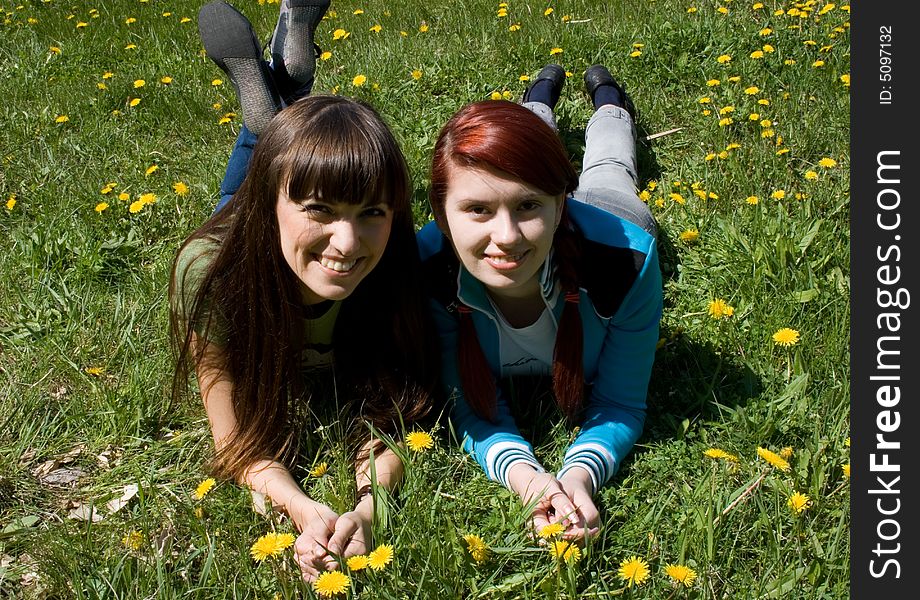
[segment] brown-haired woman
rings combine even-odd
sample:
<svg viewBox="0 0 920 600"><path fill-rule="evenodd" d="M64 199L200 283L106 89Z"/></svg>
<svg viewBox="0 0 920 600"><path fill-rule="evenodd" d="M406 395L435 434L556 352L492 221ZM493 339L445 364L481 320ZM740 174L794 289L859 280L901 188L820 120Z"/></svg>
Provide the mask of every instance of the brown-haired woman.
<svg viewBox="0 0 920 600"><path fill-rule="evenodd" d="M381 432L397 435L400 427L429 413L437 365L430 364L435 332L429 327L417 274L419 261L409 201L411 191L406 164L392 134L375 111L367 105L340 97L313 96L299 99L273 117L253 121L265 124L254 147L237 144L223 186L230 200L184 242L176 258L171 279L172 335L178 351L174 393L185 392L192 370L196 374L215 442L214 473L241 482L268 497L301 530L294 553L307 580L337 565L336 558L364 553L369 545L375 485L391 490L403 474L399 457L379 444L375 448L372 482L368 422ZM291 472L304 448L317 440L315 416L324 414L344 424L354 442L356 473L355 508L341 515L304 494ZM239 37L254 36L246 18L224 3L211 3L199 21L209 54L215 47L205 35L215 23ZM226 68L241 94L274 82L255 73ZM245 173L238 191L226 188ZM242 103L250 118L258 107ZM220 49L233 48L232 39ZM257 40L244 43L260 48Z"/></svg>
<svg viewBox="0 0 920 600"><path fill-rule="evenodd" d="M443 127L433 155L430 200L435 220L419 233L424 269L442 342L442 377L453 402L454 428L490 478L503 483L533 507L532 524L538 531L551 522L563 522L567 539L581 539L597 530L600 518L592 496L611 478L643 429L647 388L658 336L662 292L653 218L636 194L635 140L632 116L621 88L602 65L589 68L584 77L596 110L587 126L583 173L578 177L555 130L552 113L566 74L557 64L545 67L525 96L525 106L503 101L478 102L464 107ZM569 424L581 427L555 474L547 473L519 431L498 381L512 375L551 376L556 403Z"/></svg>

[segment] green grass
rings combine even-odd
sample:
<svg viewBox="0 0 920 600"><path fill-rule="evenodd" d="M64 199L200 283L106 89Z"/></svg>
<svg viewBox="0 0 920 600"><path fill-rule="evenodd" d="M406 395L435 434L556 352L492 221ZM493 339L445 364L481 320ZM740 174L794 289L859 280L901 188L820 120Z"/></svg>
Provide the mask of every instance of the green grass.
<svg viewBox="0 0 920 600"><path fill-rule="evenodd" d="M605 598L844 598L849 592L848 448L849 208L849 93L839 76L849 73L848 12L814 3L805 17L773 14L794 4L768 1L760 11L749 1L509 2L508 17L497 17L498 1L334 1L335 15L320 26L319 43L333 55L319 64L316 89L363 97L381 111L401 142L413 172L419 226L426 220L427 161L439 128L462 103L506 92L516 99L541 66L556 59L573 73L557 111L565 142L578 163L590 109L581 90L580 74L593 62L604 62L626 85L640 112L642 135L683 128L640 145L640 176L659 226L666 301L644 435L612 483L599 493L603 531L574 566L558 565L526 535L524 512L510 493L487 481L478 466L458 449L442 421L434 451L410 456L405 484L376 523L377 541L394 544L397 558L384 572L354 574L352 594L367 598ZM0 200L15 206L0 209L0 273L0 510L0 596L101 598L124 597L257 598L311 596L286 558L259 564L247 557L250 544L267 531L291 527L252 512L247 490L222 482L200 502L191 498L212 445L201 405L170 406L166 292L170 263L180 242L210 213L240 118L217 124L226 113L239 111L230 84L201 53L195 21L199 1L177 0L86 2L0 0ZM309 493L340 510L353 493L346 461L333 433L299 473ZM616 567L632 554L648 560L652 574L643 585L625 590ZM237 0L264 39L271 33L278 6ZM555 467L570 433L558 426L542 436L537 453ZM672 588L663 568L672 562L691 566L699 576L690 588ZM462 535L477 533L493 548L488 561L478 566L467 553ZM788 473L767 466L755 450L793 448ZM42 476L50 468L80 468L76 482L54 486ZM74 505L93 503L106 515L98 522L67 518ZM109 515L103 505L133 483L140 491L125 507ZM784 349L770 339L783 326L800 331L798 344ZM786 505L794 490L809 495L813 505L796 517ZM706 311L716 297L735 307L733 317L715 320ZM712 446L738 455L737 465L703 457ZM332 465L323 479L308 478L306 470L315 459ZM134 215L127 208L144 192L159 198ZM129 550L121 540L133 530L142 534L139 548ZM728 105L735 123L719 127L719 110ZM770 138L750 113L772 121ZM759 60L749 56L766 43L775 48ZM171 189L179 180L191 188L184 198ZM698 230L697 242L682 242L681 232ZM358 73L369 78L360 89L351 85ZM824 156L837 161L832 169L817 165ZM691 185L719 198L699 199ZM333 42L336 27L352 34Z"/></svg>

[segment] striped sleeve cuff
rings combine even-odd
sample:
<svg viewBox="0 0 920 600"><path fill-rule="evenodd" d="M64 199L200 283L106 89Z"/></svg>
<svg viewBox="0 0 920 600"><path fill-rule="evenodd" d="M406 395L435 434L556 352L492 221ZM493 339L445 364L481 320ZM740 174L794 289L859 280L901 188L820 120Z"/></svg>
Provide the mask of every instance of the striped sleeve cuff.
<svg viewBox="0 0 920 600"><path fill-rule="evenodd" d="M526 444L511 442L500 442L493 445L488 451L485 458L489 478L499 482L508 488L507 475L511 467L520 463L530 465L539 472L545 471L537 460L532 451Z"/></svg>
<svg viewBox="0 0 920 600"><path fill-rule="evenodd" d="M557 474L557 478L561 478L567 471L574 467L580 467L588 471L592 480L594 494L613 475L616 469L616 461L612 454L603 445L590 443L572 446L567 452L561 469Z"/></svg>

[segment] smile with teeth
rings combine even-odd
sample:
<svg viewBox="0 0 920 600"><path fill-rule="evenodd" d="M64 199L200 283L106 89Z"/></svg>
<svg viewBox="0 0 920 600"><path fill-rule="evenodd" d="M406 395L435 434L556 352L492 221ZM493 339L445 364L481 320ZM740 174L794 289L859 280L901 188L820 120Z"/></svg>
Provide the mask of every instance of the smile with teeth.
<svg viewBox="0 0 920 600"><path fill-rule="evenodd" d="M522 252L514 254L490 255L485 255L485 260L494 268L502 270L517 268L521 261L525 259L528 254L529 250L526 250Z"/></svg>
<svg viewBox="0 0 920 600"><path fill-rule="evenodd" d="M321 256L319 259L320 264L324 267L339 273L347 273L353 269L360 259L356 259L349 261L340 261Z"/></svg>

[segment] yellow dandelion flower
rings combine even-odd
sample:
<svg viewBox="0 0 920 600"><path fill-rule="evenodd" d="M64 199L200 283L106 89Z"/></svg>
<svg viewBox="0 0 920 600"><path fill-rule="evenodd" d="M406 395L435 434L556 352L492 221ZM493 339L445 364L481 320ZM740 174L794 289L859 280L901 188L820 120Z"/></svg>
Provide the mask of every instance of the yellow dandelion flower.
<svg viewBox="0 0 920 600"><path fill-rule="evenodd" d="M338 40L345 39L349 35L347 31L341 28L339 28L333 31L333 40Z"/></svg>
<svg viewBox="0 0 920 600"><path fill-rule="evenodd" d="M219 125L224 125L228 124L232 122L232 119L228 117L224 116L219 119L218 122Z"/></svg>
<svg viewBox="0 0 920 600"><path fill-rule="evenodd" d="M762 48L763 52L767 53L771 53L775 52L775 48L771 45L770 44L766 44L762 46Z"/></svg>
<svg viewBox="0 0 920 600"><path fill-rule="evenodd" d="M168 85L172 83L173 82L173 78L169 76L165 76L161 77L160 82L161 84Z"/></svg>
<svg viewBox="0 0 920 600"><path fill-rule="evenodd" d="M309 472L309 476L316 478L323 477L328 471L328 462L320 462L312 468Z"/></svg>
<svg viewBox="0 0 920 600"><path fill-rule="evenodd" d="M332 53L329 51L324 51L319 55L320 60L325 61L332 57Z"/></svg>
<svg viewBox="0 0 920 600"><path fill-rule="evenodd" d="M180 19L180 24L184 24L190 22L191 22L191 18L187 17L184 17Z"/></svg>
<svg viewBox="0 0 920 600"><path fill-rule="evenodd" d="M83 21L76 23L76 28L78 29L80 28L84 28L88 26L88 23L86 22L81 22Z"/></svg>
<svg viewBox="0 0 920 600"><path fill-rule="evenodd" d="M818 179L818 175L815 171L811 170L807 170L804 174L804 177L806 180L813 181Z"/></svg>
<svg viewBox="0 0 920 600"><path fill-rule="evenodd" d="M646 187L649 191L653 191L657 188L658 182L654 180L648 182Z"/></svg>
<svg viewBox="0 0 920 600"><path fill-rule="evenodd" d="M140 104L141 100L140 98L131 98L129 102L129 106L131 107L135 107Z"/></svg>
<svg viewBox="0 0 920 600"><path fill-rule="evenodd" d="M774 467L785 472L790 470L790 465L787 461L777 454L767 449L758 446L757 451L758 456Z"/></svg>
<svg viewBox="0 0 920 600"><path fill-rule="evenodd" d="M850 74L848 73L840 76L840 80L844 85L846 87L850 87Z"/></svg>
<svg viewBox="0 0 920 600"><path fill-rule="evenodd" d="M776 132L772 129L764 129L761 134L762 139L763 138L769 138L774 136Z"/></svg>
<svg viewBox="0 0 920 600"><path fill-rule="evenodd" d="M717 12L724 15L729 13L729 9L723 6L721 6L717 8Z"/></svg>
<svg viewBox="0 0 920 600"><path fill-rule="evenodd" d="M714 160L717 156L717 154L713 152L709 152L705 157L705 161L709 161Z"/></svg>
<svg viewBox="0 0 920 600"><path fill-rule="evenodd" d="M136 89L144 87L146 85L146 81L142 79L138 79L133 82L133 87Z"/></svg>
<svg viewBox="0 0 920 600"><path fill-rule="evenodd" d="M419 27L419 31L422 33L429 31L429 26L427 23L423 22Z"/></svg>
<svg viewBox="0 0 920 600"><path fill-rule="evenodd" d="M756 205L759 203L759 199L756 195L752 195L745 198L745 202L751 205Z"/></svg>
<svg viewBox="0 0 920 600"><path fill-rule="evenodd" d="M261 562L270 557L274 557L279 555L287 548L294 544L295 539L294 535L287 533L282 534L271 532L260 537L250 548L250 555L255 560Z"/></svg>
<svg viewBox="0 0 920 600"><path fill-rule="evenodd" d="M69 116L65 115L60 115L55 118L55 123L60 124L65 123L69 121Z"/></svg>
<svg viewBox="0 0 920 600"><path fill-rule="evenodd" d="M121 540L122 544L129 549L136 551L140 549L144 541L143 534L139 531L135 530L131 530Z"/></svg>
<svg viewBox="0 0 920 600"><path fill-rule="evenodd" d="M846 463L842 465L842 469L843 473L846 478L850 478L850 463Z"/></svg>
<svg viewBox="0 0 920 600"><path fill-rule="evenodd" d="M355 87L359 87L365 84L367 80L367 76L360 74L354 77L351 84Z"/></svg>
<svg viewBox="0 0 920 600"><path fill-rule="evenodd" d="M699 231L696 229L688 229L683 231L679 234L679 238L683 243L691 244L697 242L699 238Z"/></svg>
<svg viewBox="0 0 920 600"><path fill-rule="evenodd" d="M137 47L137 45L133 43L128 43L124 48L124 50L135 50Z"/></svg>
<svg viewBox="0 0 920 600"><path fill-rule="evenodd" d="M574 544L570 542L562 540L558 540L550 543L548 547L550 554L557 560L563 560L567 563L573 564L579 561L582 557L580 549Z"/></svg>
<svg viewBox="0 0 920 600"><path fill-rule="evenodd" d="M729 83L730 82L736 83L740 81L740 76L730 76L728 79Z"/></svg>
<svg viewBox="0 0 920 600"><path fill-rule="evenodd" d="M686 201L682 195L678 193L670 193L669 196L670 199L675 202L682 205L686 203Z"/></svg>
<svg viewBox="0 0 920 600"><path fill-rule="evenodd" d="M524 74L519 77L519 81L524 82L529 81L531 76Z"/></svg>
<svg viewBox="0 0 920 600"><path fill-rule="evenodd" d="M551 49L549 54L552 55L556 55L561 54L563 53L563 49L559 47L555 47Z"/></svg>
<svg viewBox="0 0 920 600"><path fill-rule="evenodd" d="M711 98L709 97L703 97L698 100L698 103L703 104L707 104L711 103Z"/></svg>
<svg viewBox="0 0 920 600"><path fill-rule="evenodd" d="M49 48L49 52L60 55L62 53L61 48L60 48L56 46L50 46Z"/></svg>
<svg viewBox="0 0 920 600"><path fill-rule="evenodd" d="M654 203L657 208L663 208L665 203L664 199L660 197L656 199Z"/></svg>
<svg viewBox="0 0 920 600"><path fill-rule="evenodd" d="M430 449L434 446L434 441L432 437L429 433L422 431L413 431L406 436L406 444L413 452L421 452Z"/></svg>
<svg viewBox="0 0 920 600"><path fill-rule="evenodd" d="M709 448L703 452L704 456L714 459L720 459L735 463L739 462L739 458L735 455L729 453L721 449L717 448Z"/></svg>
<svg viewBox="0 0 920 600"><path fill-rule="evenodd" d="M151 204L157 202L157 196L153 193L144 193L139 197L139 201L145 204Z"/></svg>
<svg viewBox="0 0 920 600"><path fill-rule="evenodd" d="M798 331L790 328L782 328L774 333L772 337L773 341L778 345L787 347L795 345L799 340L800 335Z"/></svg>
<svg viewBox="0 0 920 600"><path fill-rule="evenodd" d="M837 162L833 159L825 157L818 160L818 165L824 168L832 168L836 166Z"/></svg>
<svg viewBox="0 0 920 600"><path fill-rule="evenodd" d="M691 568L684 565L667 564L664 571L674 584L682 584L686 587L691 587L693 582L697 578L697 573Z"/></svg>
<svg viewBox="0 0 920 600"><path fill-rule="evenodd" d="M560 523L553 523L543 527L540 531L539 534L540 537L546 539L560 535L564 530L564 526Z"/></svg>
<svg viewBox="0 0 920 600"><path fill-rule="evenodd" d="M511 24L508 28L509 31L514 32L520 30L521 27L519 23Z"/></svg>
<svg viewBox="0 0 920 600"><path fill-rule="evenodd" d="M513 94L510 91L506 90L502 92L502 98L505 100L510 100L513 98Z"/></svg>
<svg viewBox="0 0 920 600"><path fill-rule="evenodd" d="M643 191L639 193L639 197L642 201L647 203L649 200L651 196L650 192L647 190L643 190Z"/></svg>
<svg viewBox="0 0 920 600"><path fill-rule="evenodd" d="M105 372L105 368L100 366L92 366L90 367L86 367L85 370L86 373L93 376L101 376Z"/></svg>
<svg viewBox="0 0 920 600"><path fill-rule="evenodd" d="M774 199L780 200L785 198L785 191L781 189L780 190L776 190L771 193L771 198Z"/></svg>
<svg viewBox="0 0 920 600"><path fill-rule="evenodd" d="M126 201L130 199L130 195L126 192L122 192L118 195L118 199L122 201Z"/></svg>
<svg viewBox="0 0 920 600"><path fill-rule="evenodd" d="M767 36L773 33L773 29L769 28L770 27L765 27L758 32L762 36Z"/></svg>
<svg viewBox="0 0 920 600"><path fill-rule="evenodd" d="M820 60L817 60L812 63L812 67L817 68L823 67L826 63L824 61L819 59Z"/></svg>
<svg viewBox="0 0 920 600"><path fill-rule="evenodd" d="M832 3L827 3L818 11L818 15L823 15L830 11L834 9L836 5Z"/></svg>
<svg viewBox="0 0 920 600"><path fill-rule="evenodd" d="M490 552L488 545L478 535L472 534L467 534L463 536L463 538L467 545L467 550L475 561L478 563L484 562L488 558L489 550Z"/></svg>
<svg viewBox="0 0 920 600"><path fill-rule="evenodd" d="M15 194L11 194L5 204L5 206L8 211L12 211L15 206L17 202L17 199Z"/></svg>
<svg viewBox="0 0 920 600"><path fill-rule="evenodd" d="M326 597L330 597L344 593L348 589L350 582L350 578L340 571L323 572L319 576L313 583L313 589L319 596Z"/></svg>
<svg viewBox="0 0 920 600"><path fill-rule="evenodd" d="M623 560L620 564L618 571L619 577L626 582L628 587L634 585L641 585L650 575L648 564L645 560L634 555L628 558Z"/></svg>
<svg viewBox="0 0 920 600"><path fill-rule="evenodd" d="M796 64L796 61L793 59L788 59L784 60L784 62L785 65L792 65Z"/></svg>
<svg viewBox="0 0 920 600"><path fill-rule="evenodd" d="M108 71L107 71L103 73L102 77L104 80L111 79L114 75L112 72Z"/></svg>
<svg viewBox="0 0 920 600"><path fill-rule="evenodd" d="M105 202L100 202L94 208L95 212L100 213L106 210L109 206L109 204Z"/></svg>
<svg viewBox="0 0 920 600"><path fill-rule="evenodd" d="M708 87L712 87L719 86L721 82L720 81L719 79L710 79L705 82Z"/></svg>
<svg viewBox="0 0 920 600"><path fill-rule="evenodd" d="M781 149L776 151L776 153L775 153L777 156L785 154L791 151L790 150L789 148L783 148Z"/></svg>
<svg viewBox="0 0 920 600"><path fill-rule="evenodd" d="M727 54L723 54L719 56L716 59L719 64L723 64L727 63L731 61L731 56Z"/></svg>
<svg viewBox="0 0 920 600"><path fill-rule="evenodd" d="M493 100L500 100L503 98L502 97L501 93L497 91L493 91L490 95L490 99Z"/></svg>
<svg viewBox="0 0 920 600"><path fill-rule="evenodd" d="M757 2L752 5L752 9L755 10L760 10L764 8L764 7L763 3L759 2Z"/></svg>
<svg viewBox="0 0 920 600"><path fill-rule="evenodd" d="M506 17L508 13L506 8L502 7L497 10L496 15L497 18L502 18Z"/></svg>
<svg viewBox="0 0 920 600"><path fill-rule="evenodd" d="M211 81L211 85L215 87L220 86L224 83L223 82L221 79L217 78L218 79L214 79Z"/></svg>
<svg viewBox="0 0 920 600"><path fill-rule="evenodd" d="M764 57L764 52L761 50L755 50L749 55L751 59L760 59Z"/></svg>
<svg viewBox="0 0 920 600"><path fill-rule="evenodd" d="M545 10L543 14L545 15L543 16L548 16L552 14L554 11L555 10L551 7Z"/></svg>
<svg viewBox="0 0 920 600"><path fill-rule="evenodd" d="M794 514L799 515L811 506L812 502L808 496L799 492L796 492L790 496L787 502L787 506L792 510Z"/></svg>
<svg viewBox="0 0 920 600"><path fill-rule="evenodd" d="M747 95L754 95L759 93L760 92L760 88L756 86L750 86L743 91Z"/></svg>
<svg viewBox="0 0 920 600"><path fill-rule="evenodd" d="M730 117L725 117L721 119L720 119L718 123L719 127L724 127L729 125L733 123L733 119Z"/></svg>
<svg viewBox="0 0 920 600"><path fill-rule="evenodd" d="M633 50L629 55L629 56L634 58L642 55L642 51L638 50Z"/></svg>
<svg viewBox="0 0 920 600"><path fill-rule="evenodd" d="M418 80L422 78L423 74L422 70L416 69L411 72L411 76L414 80Z"/></svg>
<svg viewBox="0 0 920 600"><path fill-rule="evenodd" d="M733 316L735 308L728 304L724 299L716 298L708 304L708 312L711 317L715 319L725 318Z"/></svg>
<svg viewBox="0 0 920 600"><path fill-rule="evenodd" d="M731 150L741 148L741 144L739 143L734 142L730 143L726 146L726 150Z"/></svg>
<svg viewBox="0 0 920 600"><path fill-rule="evenodd" d="M381 544L367 556L369 559L368 566L375 571L381 571L393 560L394 550L392 545Z"/></svg>
<svg viewBox="0 0 920 600"><path fill-rule="evenodd" d="M175 194L181 197L184 197L188 195L190 191L188 185L183 182L179 181L179 182L174 183L172 187Z"/></svg>
<svg viewBox="0 0 920 600"><path fill-rule="evenodd" d="M359 15L364 14L364 10L359 8L353 11L353 15Z"/></svg>
<svg viewBox="0 0 920 600"><path fill-rule="evenodd" d="M346 561L346 565L350 571L359 571L363 570L367 568L369 562L369 558L365 555L358 555L350 557Z"/></svg>
<svg viewBox="0 0 920 600"><path fill-rule="evenodd" d="M207 478L200 482L196 488L192 495L194 499L199 500L203 499L212 489L216 484L215 478Z"/></svg>
<svg viewBox="0 0 920 600"><path fill-rule="evenodd" d="M564 15L561 17L561 21L564 23L568 23L571 19L572 18L571 15Z"/></svg>
<svg viewBox="0 0 920 600"><path fill-rule="evenodd" d="M138 20L137 19L133 17L129 17L125 19L125 24L129 24L129 25L134 23Z"/></svg>
<svg viewBox="0 0 920 600"><path fill-rule="evenodd" d="M791 446L787 446L782 448L779 453L781 457L787 460L793 456L794 451Z"/></svg>
<svg viewBox="0 0 920 600"><path fill-rule="evenodd" d="M705 190L698 189L694 189L693 192L696 196L703 200L707 200L707 194ZM726 153L728 152L724 152L719 154L725 154L725 156L720 157L722 158L726 158L728 154Z"/></svg>
<svg viewBox="0 0 920 600"><path fill-rule="evenodd" d="M719 109L719 115L723 115L734 112L735 108L731 105L727 106L726 106Z"/></svg>
<svg viewBox="0 0 920 600"><path fill-rule="evenodd" d="M154 164L147 168L145 172L145 176L149 176L155 172L159 169L158 165Z"/></svg>
<svg viewBox="0 0 920 600"><path fill-rule="evenodd" d="M692 13L696 13L698 10L696 7L692 6L690 7L688 7L686 12L692 14Z"/></svg>
<svg viewBox="0 0 920 600"><path fill-rule="evenodd" d="M850 447L851 442L850 441L850 436L847 436L844 442L845 447Z"/></svg>
<svg viewBox="0 0 920 600"><path fill-rule="evenodd" d="M369 28L369 30L375 33L379 33L382 29L382 25L376 24Z"/></svg>

